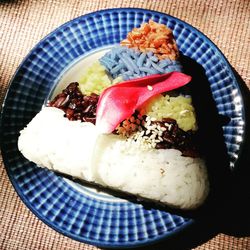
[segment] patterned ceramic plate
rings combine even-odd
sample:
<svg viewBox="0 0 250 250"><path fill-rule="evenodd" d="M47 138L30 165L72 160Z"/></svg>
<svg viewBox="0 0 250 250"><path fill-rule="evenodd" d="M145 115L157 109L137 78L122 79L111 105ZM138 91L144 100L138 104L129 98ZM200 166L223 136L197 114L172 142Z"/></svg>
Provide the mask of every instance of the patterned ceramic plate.
<svg viewBox="0 0 250 250"><path fill-rule="evenodd" d="M231 168L235 165L241 149L241 143L244 132L244 112L241 93L235 77L228 62L216 46L203 34L183 21L162 13L140 9L112 9L97 12L82 16L63 25L44 38L28 55L21 64L13 78L2 109L2 128L1 137L3 158L10 179L20 197L36 216L51 227L63 234L80 241L104 247L132 247L145 245L174 235L179 231L192 224L194 220L173 213L152 208L144 208L143 205L110 196L104 193L98 193L66 180L49 171L40 168L23 158L17 147L17 140L19 132L41 108L45 100L64 75L81 61L121 41L131 29L150 19L163 23L173 30L180 51L185 55L192 58L204 67L217 108L220 114L225 114L231 118L230 122L223 128L225 141L230 159Z"/></svg>

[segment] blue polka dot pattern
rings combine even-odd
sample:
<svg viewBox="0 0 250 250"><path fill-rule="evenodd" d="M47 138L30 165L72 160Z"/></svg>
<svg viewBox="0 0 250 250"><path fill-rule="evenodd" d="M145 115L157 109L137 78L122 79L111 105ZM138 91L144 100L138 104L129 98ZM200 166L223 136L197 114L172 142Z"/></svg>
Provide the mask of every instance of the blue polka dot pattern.
<svg viewBox="0 0 250 250"><path fill-rule="evenodd" d="M23 158L17 147L17 139L20 131L40 109L49 93L53 88L61 74L75 62L89 53L104 47L119 43L131 29L150 19L163 23L173 30L178 45L181 52L195 60L204 67L219 113L228 115L231 119L230 123L223 127L225 140L232 168L235 163L239 154L242 137L244 132L244 113L240 91L230 66L222 54L212 42L201 33L189 25L173 17L161 13L139 9L114 9L101 11L83 16L66 23L51 33L36 46L23 61L12 80L2 111L1 130L2 155L10 179L20 197L31 210L44 222L61 233L80 241L104 247L124 247L141 246L171 236L193 223L193 219L183 217L164 210L146 209L140 204L118 200L114 202L78 192L62 178L53 173L41 168Z"/></svg>

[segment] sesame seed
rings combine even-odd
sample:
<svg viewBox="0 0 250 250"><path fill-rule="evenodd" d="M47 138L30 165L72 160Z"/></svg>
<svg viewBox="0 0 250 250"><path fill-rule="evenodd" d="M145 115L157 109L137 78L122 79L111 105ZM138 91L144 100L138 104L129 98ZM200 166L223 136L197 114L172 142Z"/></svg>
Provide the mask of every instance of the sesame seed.
<svg viewBox="0 0 250 250"><path fill-rule="evenodd" d="M152 124L152 130L155 130L157 126L155 123L153 126Z"/></svg>
<svg viewBox="0 0 250 250"><path fill-rule="evenodd" d="M161 130L161 126L159 125L157 125L157 129L160 130Z"/></svg>
<svg viewBox="0 0 250 250"><path fill-rule="evenodd" d="M147 86L147 87L149 91L152 91L153 89L154 88L150 85Z"/></svg>
<svg viewBox="0 0 250 250"><path fill-rule="evenodd" d="M151 139L155 139L156 138L156 134L152 134L149 138Z"/></svg>

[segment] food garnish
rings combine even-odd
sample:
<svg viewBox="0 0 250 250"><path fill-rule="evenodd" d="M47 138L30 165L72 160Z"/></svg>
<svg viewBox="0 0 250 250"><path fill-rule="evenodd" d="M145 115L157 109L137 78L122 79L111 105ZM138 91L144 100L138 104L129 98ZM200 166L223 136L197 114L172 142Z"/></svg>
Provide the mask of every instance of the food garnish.
<svg viewBox="0 0 250 250"><path fill-rule="evenodd" d="M100 63L104 66L111 76L113 78L122 77L123 80L127 80L142 77L147 75L169 73L175 71L182 72L182 67L179 61L175 60L166 59L162 60L155 56L152 51L146 52L142 52L137 49L134 49L121 46L115 46L100 59Z"/></svg>
<svg viewBox="0 0 250 250"><path fill-rule="evenodd" d="M76 82L72 82L74 83L71 83L59 94L50 102L48 104L49 107L55 107L60 109L64 111L67 118L72 121L79 120L83 122L90 122L94 124L95 124L96 120L96 112L97 104L99 97L99 95L92 93L89 95L83 95L79 88L79 84Z"/></svg>
<svg viewBox="0 0 250 250"><path fill-rule="evenodd" d="M98 102L97 107L96 125L102 133L110 133L125 119L131 116L134 112L142 107L142 105L152 97L158 94L178 88L183 86L190 82L191 77L182 73L178 72L167 73L169 74L157 75L153 75L133 80L126 81L112 86L104 90L101 95ZM148 86L151 86L149 91Z"/></svg>
<svg viewBox="0 0 250 250"><path fill-rule="evenodd" d="M197 127L196 116L194 108L192 104L192 99L190 95L184 95L172 96L167 93L163 95L159 95L151 99L149 103L147 103L147 107L145 107L145 111L147 115L153 117L160 122L164 118L170 118L175 120L180 128L185 131L190 131L188 130L196 131Z"/></svg>
<svg viewBox="0 0 250 250"><path fill-rule="evenodd" d="M94 93L99 95L103 90L105 88L111 85L112 81L108 76L104 67L98 61L96 62L95 62L87 68L84 74L81 78L79 82L79 87L82 93L86 95L90 95L90 94Z"/></svg>
<svg viewBox="0 0 250 250"><path fill-rule="evenodd" d="M136 48L143 52L151 51L160 59L169 59L174 60L178 59L179 54L177 46L175 40L174 40L172 31L163 24L156 23L152 20L148 20L150 22L142 24L140 28L135 28L130 32L128 33L127 38L120 42L121 46L126 46L130 48Z"/></svg>

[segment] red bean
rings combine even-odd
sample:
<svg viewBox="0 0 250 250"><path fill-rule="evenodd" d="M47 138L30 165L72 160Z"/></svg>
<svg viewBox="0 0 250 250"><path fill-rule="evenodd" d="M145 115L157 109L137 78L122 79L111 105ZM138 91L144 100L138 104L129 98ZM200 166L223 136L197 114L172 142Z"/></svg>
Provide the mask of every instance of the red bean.
<svg viewBox="0 0 250 250"><path fill-rule="evenodd" d="M97 94L93 93L89 96L85 95L82 94L78 86L80 85L76 82L72 82L74 83L71 83L59 94L48 104L48 106L55 107L62 109L65 113L65 116L70 120L78 120L88 122L95 124L96 118L96 112L97 104L99 97Z"/></svg>

